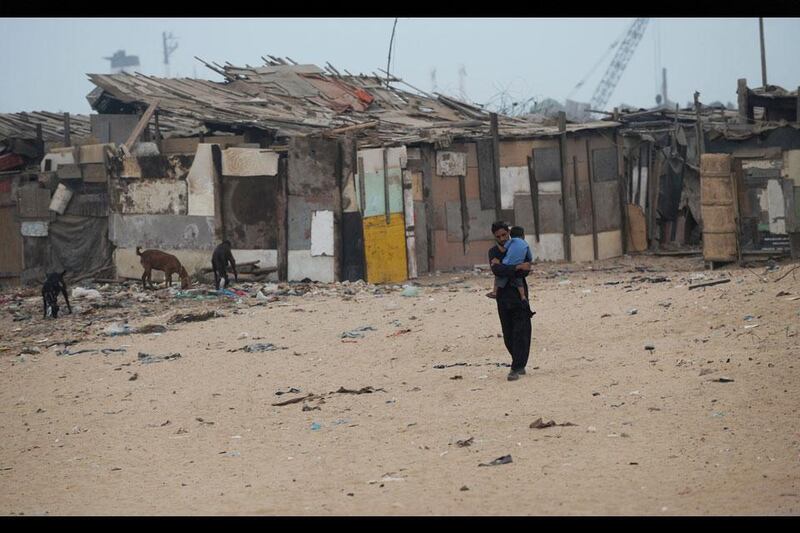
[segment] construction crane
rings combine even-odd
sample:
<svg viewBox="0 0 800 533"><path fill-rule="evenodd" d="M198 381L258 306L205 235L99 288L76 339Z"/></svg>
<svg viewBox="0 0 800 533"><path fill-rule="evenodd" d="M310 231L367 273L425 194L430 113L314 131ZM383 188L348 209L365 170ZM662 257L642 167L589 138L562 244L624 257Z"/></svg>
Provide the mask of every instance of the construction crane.
<svg viewBox="0 0 800 533"><path fill-rule="evenodd" d="M595 91L590 102L591 108L597 110L602 110L608 102L621 77L629 61L636 49L643 36L648 23L649 19L645 18L637 18L630 27L619 45L613 58Z"/></svg>

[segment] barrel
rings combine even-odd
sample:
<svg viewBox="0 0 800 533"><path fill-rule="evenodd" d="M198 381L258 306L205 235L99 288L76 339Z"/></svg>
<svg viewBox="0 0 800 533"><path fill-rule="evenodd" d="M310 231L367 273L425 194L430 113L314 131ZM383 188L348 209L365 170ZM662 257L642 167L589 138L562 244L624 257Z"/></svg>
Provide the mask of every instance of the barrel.
<svg viewBox="0 0 800 533"><path fill-rule="evenodd" d="M59 184L55 192L52 197L49 209L61 215L63 215L73 195L73 192L62 184Z"/></svg>

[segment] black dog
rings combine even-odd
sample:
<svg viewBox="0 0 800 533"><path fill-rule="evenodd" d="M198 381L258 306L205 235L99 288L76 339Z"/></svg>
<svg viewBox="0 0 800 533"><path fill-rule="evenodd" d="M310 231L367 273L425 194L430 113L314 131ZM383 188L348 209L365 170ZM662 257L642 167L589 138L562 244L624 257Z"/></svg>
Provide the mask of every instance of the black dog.
<svg viewBox="0 0 800 533"><path fill-rule="evenodd" d="M236 263L231 251L231 242L226 240L215 248L212 257L212 269L214 273L216 291L219 290L220 282L221 278L225 280L225 287L229 286L229 280L227 272L227 265L230 264L235 277L236 282L238 282L238 274L236 270Z"/></svg>
<svg viewBox="0 0 800 533"><path fill-rule="evenodd" d="M47 310L49 306L52 311L52 317L57 319L59 307L57 301L59 291L63 294L66 303L70 314L72 313L71 307L68 300L67 289L63 277L67 270L60 273L48 273L42 289L44 318L47 318Z"/></svg>

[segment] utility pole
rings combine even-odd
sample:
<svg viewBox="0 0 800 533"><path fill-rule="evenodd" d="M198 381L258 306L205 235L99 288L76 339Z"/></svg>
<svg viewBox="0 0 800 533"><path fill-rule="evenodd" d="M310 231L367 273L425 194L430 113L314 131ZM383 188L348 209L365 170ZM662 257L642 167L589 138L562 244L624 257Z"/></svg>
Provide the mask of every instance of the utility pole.
<svg viewBox="0 0 800 533"><path fill-rule="evenodd" d="M767 86L767 73L766 69L765 48L764 33L763 22L763 18L759 18L760 49L761 55L762 84L763 88Z"/></svg>
<svg viewBox="0 0 800 533"><path fill-rule="evenodd" d="M662 67L662 104L666 109L667 103L667 69Z"/></svg>
<svg viewBox="0 0 800 533"><path fill-rule="evenodd" d="M170 77L169 64L169 57L175 50L178 46L177 42L173 43L167 42L171 40L176 40L172 33L162 32L165 72L166 77Z"/></svg>

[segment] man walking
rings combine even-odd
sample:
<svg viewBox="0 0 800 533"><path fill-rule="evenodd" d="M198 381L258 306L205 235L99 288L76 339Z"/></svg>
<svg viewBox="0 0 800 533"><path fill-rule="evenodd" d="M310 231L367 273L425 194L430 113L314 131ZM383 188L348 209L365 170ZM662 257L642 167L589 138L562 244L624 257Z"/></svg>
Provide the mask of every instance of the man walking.
<svg viewBox="0 0 800 533"><path fill-rule="evenodd" d="M530 263L526 262L516 265L503 265L502 258L505 254L505 246L510 238L509 226L503 222L495 222L491 228L497 244L489 250L489 256L490 264L493 274L501 278L497 283L496 302L505 345L512 358L511 370L506 378L510 381L518 380L520 375L526 374L525 368L528 362L532 332L530 308L521 297L517 288L511 283L507 282L509 278L521 276L524 288L524 295L529 296L527 284L525 278L530 270Z"/></svg>

